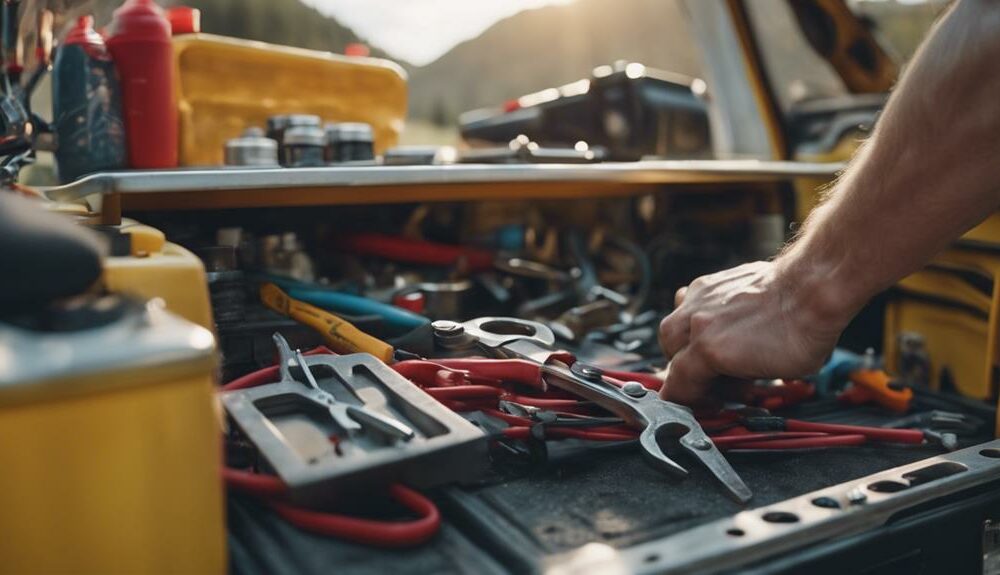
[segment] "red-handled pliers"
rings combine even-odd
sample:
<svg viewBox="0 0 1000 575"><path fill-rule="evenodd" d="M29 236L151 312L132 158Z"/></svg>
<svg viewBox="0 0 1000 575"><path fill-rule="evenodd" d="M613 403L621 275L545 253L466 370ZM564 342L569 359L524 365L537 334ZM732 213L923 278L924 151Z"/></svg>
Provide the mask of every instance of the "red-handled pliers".
<svg viewBox="0 0 1000 575"><path fill-rule="evenodd" d="M490 251L462 246L439 243L381 234L364 233L341 236L336 239L336 246L355 255L374 256L397 262L436 266L451 266L463 262L471 272L488 271L494 267L495 254Z"/></svg>
<svg viewBox="0 0 1000 575"><path fill-rule="evenodd" d="M580 401L566 394L549 392L543 397L524 395L516 392L512 387L519 385L540 393L547 392L540 368L537 364L518 359L463 359L413 360L398 362L390 367L419 386L430 395L456 411L470 411L485 407L496 407L500 399L529 406L547 409L572 411L579 410L582 405Z"/></svg>
<svg viewBox="0 0 1000 575"><path fill-rule="evenodd" d="M520 359L461 359L413 360L398 362L391 367L443 404L456 411L478 411L507 423L510 427L504 430L502 436L513 439L526 439L538 436L532 434L542 429L546 438L572 438L599 441L623 441L635 439L635 433L627 427L607 424L587 415L593 410L593 405L556 388L548 388L544 381L540 364ZM498 408L504 403L517 405L524 409L548 412L557 416L556 421L543 421L506 413ZM640 381L645 385L659 385L658 379L651 375L627 372L610 372L625 381ZM530 395L518 392L518 386L523 387Z"/></svg>
<svg viewBox="0 0 1000 575"><path fill-rule="evenodd" d="M720 449L808 449L862 444L869 441L907 444L938 443L949 449L955 448L955 438L948 434L934 434L918 429L898 429L813 422L766 415L743 416L733 413L724 413L712 420L703 420L703 424L710 429L714 427L713 439Z"/></svg>

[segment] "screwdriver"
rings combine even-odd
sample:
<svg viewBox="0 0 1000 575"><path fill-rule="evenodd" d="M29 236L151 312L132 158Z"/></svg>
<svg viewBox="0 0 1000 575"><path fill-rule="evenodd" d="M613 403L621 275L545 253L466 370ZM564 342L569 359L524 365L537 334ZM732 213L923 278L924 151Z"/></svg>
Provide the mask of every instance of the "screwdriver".
<svg viewBox="0 0 1000 575"><path fill-rule="evenodd" d="M339 353L368 353L387 363L392 363L396 357L411 359L414 355L395 349L389 344L362 331L341 317L304 302L291 298L277 286L271 283L264 283L260 289L260 299L268 308L310 327L319 332L333 350Z"/></svg>

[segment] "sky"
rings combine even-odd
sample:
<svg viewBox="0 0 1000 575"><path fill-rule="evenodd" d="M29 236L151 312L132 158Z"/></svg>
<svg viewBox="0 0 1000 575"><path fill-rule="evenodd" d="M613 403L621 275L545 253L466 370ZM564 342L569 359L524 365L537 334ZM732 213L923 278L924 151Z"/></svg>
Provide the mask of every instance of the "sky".
<svg viewBox="0 0 1000 575"><path fill-rule="evenodd" d="M523 10L553 4L567 4L574 0L302 0L354 30L359 36L388 53L390 57L419 65L430 63L457 44L477 36L496 22Z"/></svg>

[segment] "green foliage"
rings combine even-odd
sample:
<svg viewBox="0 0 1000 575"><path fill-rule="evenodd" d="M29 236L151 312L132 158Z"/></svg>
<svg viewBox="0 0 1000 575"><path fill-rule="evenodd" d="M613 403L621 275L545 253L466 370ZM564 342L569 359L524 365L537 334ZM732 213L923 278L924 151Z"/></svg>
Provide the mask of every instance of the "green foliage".
<svg viewBox="0 0 1000 575"><path fill-rule="evenodd" d="M201 10L203 32L312 49L342 52L346 44L359 41L357 36L349 29L297 0L186 0L181 3Z"/></svg>
<svg viewBox="0 0 1000 575"><path fill-rule="evenodd" d="M298 0L156 0L162 5L183 5L200 9L202 17L201 21L203 32L239 38L311 49L342 52L346 44L359 41L353 31ZM111 11L121 4L122 0L92 0L92 7L99 23L106 22L110 17Z"/></svg>

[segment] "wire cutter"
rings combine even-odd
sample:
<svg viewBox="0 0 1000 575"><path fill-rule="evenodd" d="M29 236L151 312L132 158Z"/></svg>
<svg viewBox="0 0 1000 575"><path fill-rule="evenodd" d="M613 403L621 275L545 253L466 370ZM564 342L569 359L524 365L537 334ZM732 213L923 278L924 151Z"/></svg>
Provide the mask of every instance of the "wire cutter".
<svg viewBox="0 0 1000 575"><path fill-rule="evenodd" d="M362 331L346 320L332 313L291 297L275 284L265 283L260 288L259 294L262 303L270 309L306 325L320 333L333 351L340 353L368 353L389 364L398 359L412 359L414 355L403 350L396 349L391 345Z"/></svg>
<svg viewBox="0 0 1000 575"><path fill-rule="evenodd" d="M484 317L465 322L437 321L432 324L436 342L443 349L457 352L477 350L490 357L527 360L539 365L547 383L593 402L620 417L626 424L640 432L639 441L644 455L655 468L677 477L687 477L688 471L666 455L660 444L660 439L676 438L681 448L704 465L736 501L746 503L753 494L707 435L688 408L659 398L657 393L638 382L616 380L595 367L578 362L572 354L554 349L555 337L549 328L537 322L505 317Z"/></svg>

